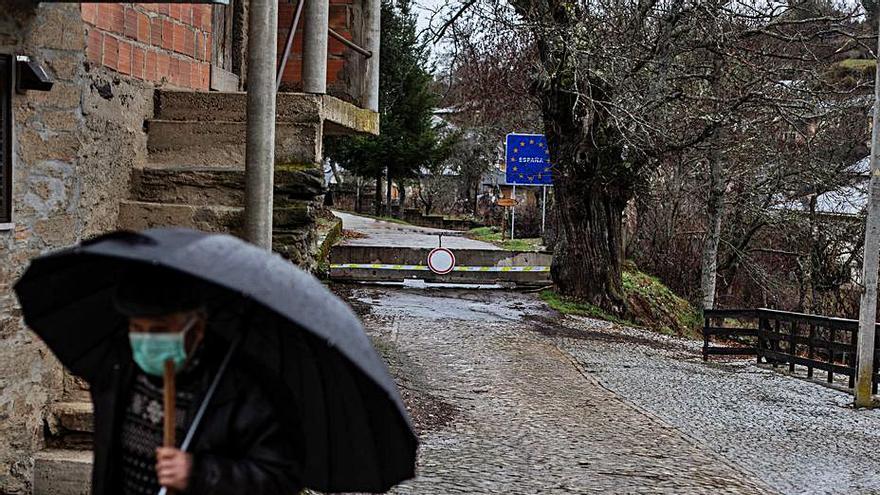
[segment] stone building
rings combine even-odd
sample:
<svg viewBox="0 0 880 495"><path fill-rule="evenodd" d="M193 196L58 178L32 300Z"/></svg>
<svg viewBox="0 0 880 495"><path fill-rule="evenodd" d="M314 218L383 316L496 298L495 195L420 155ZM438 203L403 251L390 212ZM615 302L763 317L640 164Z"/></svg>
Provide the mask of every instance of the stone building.
<svg viewBox="0 0 880 495"><path fill-rule="evenodd" d="M228 6L204 4L41 3L30 0L0 0L0 379L0 494L87 493L90 464L91 412L85 387L63 371L38 338L25 328L11 288L32 257L117 228L138 229L158 225L180 225L236 233L240 227L244 186L245 94L238 91L246 89L247 3L235 0ZM323 67L306 66L306 72L326 68L326 88L303 87L302 34L295 36L281 89L311 93L281 93L277 100L275 249L307 268L314 264L315 212L325 188L320 167L323 136L332 133L378 133L378 115L368 93L370 60L338 38L364 44L370 13L359 0L331 0L324 19L337 37L329 41ZM54 83L49 91L15 91L25 69L19 55L44 68ZM279 59L297 5L284 3L279 12Z"/></svg>

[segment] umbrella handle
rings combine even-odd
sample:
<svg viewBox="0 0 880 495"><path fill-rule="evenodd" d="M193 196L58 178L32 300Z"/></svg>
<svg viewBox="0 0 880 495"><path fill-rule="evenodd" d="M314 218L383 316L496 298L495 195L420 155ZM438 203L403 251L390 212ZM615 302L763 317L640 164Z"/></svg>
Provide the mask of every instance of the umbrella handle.
<svg viewBox="0 0 880 495"><path fill-rule="evenodd" d="M196 432L207 409L207 407L215 392L227 368L232 356L238 348L243 336L239 333L231 345L223 359L219 368L195 415L185 438L181 445L180 450L186 452L193 440ZM165 487L161 487L157 495L169 495L170 491Z"/></svg>
<svg viewBox="0 0 880 495"><path fill-rule="evenodd" d="M230 361L250 327L251 319L255 305L253 305L248 315L242 322L242 330L238 332L226 353L196 413L184 439L179 449L184 452L188 451L209 404L218 386L228 367ZM165 487L161 487L157 495L169 495L169 490Z"/></svg>
<svg viewBox="0 0 880 495"><path fill-rule="evenodd" d="M175 365L173 360L169 359L164 362L164 406L163 447L174 447L176 443L175 435L176 399ZM167 493L167 489L163 486L162 490Z"/></svg>
<svg viewBox="0 0 880 495"><path fill-rule="evenodd" d="M175 366L173 360L169 359L164 362L164 426L163 445L166 447L174 447L176 443L175 435L176 403Z"/></svg>

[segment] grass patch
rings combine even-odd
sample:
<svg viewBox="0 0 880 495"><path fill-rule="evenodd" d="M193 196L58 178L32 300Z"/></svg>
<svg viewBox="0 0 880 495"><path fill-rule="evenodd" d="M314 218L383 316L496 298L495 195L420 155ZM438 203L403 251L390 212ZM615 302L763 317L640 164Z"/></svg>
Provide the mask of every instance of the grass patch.
<svg viewBox="0 0 880 495"><path fill-rule="evenodd" d="M544 241L540 238L531 238L507 240L503 239L504 234L500 230L495 227L479 227L466 232L465 236L472 239L494 244L508 251L527 252L539 251Z"/></svg>
<svg viewBox="0 0 880 495"><path fill-rule="evenodd" d="M623 290L629 306L629 313L626 319L621 319L608 314L594 305L562 296L551 290L542 291L540 297L552 308L564 314L571 314L601 319L620 324L633 325L648 328L663 334L681 336L691 338L700 338L700 328L702 324L702 315L689 302L677 296L657 278L629 267L623 271Z"/></svg>
<svg viewBox="0 0 880 495"><path fill-rule="evenodd" d="M848 59L837 62L839 66L846 69L855 70L864 72L873 71L876 69L876 60L870 59Z"/></svg>
<svg viewBox="0 0 880 495"><path fill-rule="evenodd" d="M589 303L579 302L558 294L552 290L542 290L539 295L542 300L548 304L551 308L564 314L569 314L600 319L622 324L628 324L631 323L615 317L607 313L600 308Z"/></svg>

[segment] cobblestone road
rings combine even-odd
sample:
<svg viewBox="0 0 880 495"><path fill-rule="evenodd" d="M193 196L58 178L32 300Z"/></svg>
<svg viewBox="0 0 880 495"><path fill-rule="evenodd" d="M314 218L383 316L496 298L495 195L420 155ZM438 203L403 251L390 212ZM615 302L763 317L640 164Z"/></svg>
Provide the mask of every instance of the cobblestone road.
<svg viewBox="0 0 880 495"><path fill-rule="evenodd" d="M651 413L631 405L601 385L571 354L560 349L560 338L536 332L534 318L551 317L533 296L496 292L431 292L394 289L340 288L363 317L371 336L388 360L411 409L422 440L418 478L396 488L396 493L442 494L461 493L770 493L759 480Z"/></svg>

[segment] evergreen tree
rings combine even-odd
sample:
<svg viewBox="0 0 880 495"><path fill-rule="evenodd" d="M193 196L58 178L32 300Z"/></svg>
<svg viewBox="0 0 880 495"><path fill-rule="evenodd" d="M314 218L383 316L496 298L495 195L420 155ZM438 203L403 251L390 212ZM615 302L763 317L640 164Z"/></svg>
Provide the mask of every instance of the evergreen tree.
<svg viewBox="0 0 880 495"><path fill-rule="evenodd" d="M439 126L433 122L432 113L438 102L438 96L431 90L432 77L428 70L428 51L426 45L416 34L416 16L412 13L409 0L399 0L395 3L389 0L382 0L381 13L380 92L379 97L380 135L344 137L329 140L326 153L328 157L359 176L376 178L376 213L380 214L382 176L386 175L400 185L407 180L417 177L421 168L445 159L449 145L440 137Z"/></svg>

